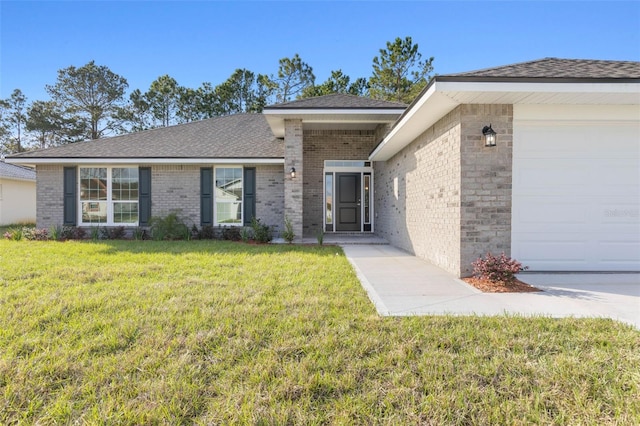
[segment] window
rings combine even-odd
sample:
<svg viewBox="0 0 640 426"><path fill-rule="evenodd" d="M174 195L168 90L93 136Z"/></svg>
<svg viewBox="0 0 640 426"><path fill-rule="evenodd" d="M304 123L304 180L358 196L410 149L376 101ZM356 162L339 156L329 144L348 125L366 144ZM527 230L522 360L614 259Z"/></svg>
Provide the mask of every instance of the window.
<svg viewBox="0 0 640 426"><path fill-rule="evenodd" d="M139 180L137 167L80 167L80 189L79 193L81 217L80 223L84 225L100 224L109 225L138 225L138 196Z"/></svg>
<svg viewBox="0 0 640 426"><path fill-rule="evenodd" d="M243 221L242 214L243 190L243 171L242 167L216 167L215 172L215 190L214 201L215 221L217 225L242 225Z"/></svg>

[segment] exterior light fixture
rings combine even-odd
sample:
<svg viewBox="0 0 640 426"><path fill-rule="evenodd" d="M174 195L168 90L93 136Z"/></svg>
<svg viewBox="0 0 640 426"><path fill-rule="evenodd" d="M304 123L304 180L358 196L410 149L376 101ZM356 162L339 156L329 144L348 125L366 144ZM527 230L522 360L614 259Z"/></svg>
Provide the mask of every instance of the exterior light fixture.
<svg viewBox="0 0 640 426"><path fill-rule="evenodd" d="M290 174L291 178L295 178L296 176L296 171L295 167L291 167L290 172Z"/></svg>
<svg viewBox="0 0 640 426"><path fill-rule="evenodd" d="M491 123L489 126L485 126L482 130L482 132L486 148L487 147L491 147L496 146L496 138L497 134L492 128Z"/></svg>

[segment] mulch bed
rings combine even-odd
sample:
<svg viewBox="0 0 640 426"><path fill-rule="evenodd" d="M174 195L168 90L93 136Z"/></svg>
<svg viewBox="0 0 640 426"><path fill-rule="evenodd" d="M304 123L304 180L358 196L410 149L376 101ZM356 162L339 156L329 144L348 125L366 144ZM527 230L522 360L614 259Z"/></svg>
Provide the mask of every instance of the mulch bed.
<svg viewBox="0 0 640 426"><path fill-rule="evenodd" d="M495 283L488 280L484 280L477 278L463 278L462 280L480 290L489 293L515 293L538 292L542 290L525 283L516 279L514 283L509 283L499 282Z"/></svg>

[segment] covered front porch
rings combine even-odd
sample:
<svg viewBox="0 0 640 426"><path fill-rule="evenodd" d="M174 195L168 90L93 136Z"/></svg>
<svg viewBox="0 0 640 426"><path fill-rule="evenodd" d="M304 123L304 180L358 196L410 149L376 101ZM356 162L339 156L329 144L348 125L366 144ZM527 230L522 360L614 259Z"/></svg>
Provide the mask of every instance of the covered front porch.
<svg viewBox="0 0 640 426"><path fill-rule="evenodd" d="M371 235L375 230L375 213L373 209L375 170L374 164L368 160L369 155L404 110L407 105L341 94L300 100L265 108L263 112L275 136L284 138L285 152L285 198L284 208L285 218L291 222L298 243L303 239L315 241L317 234L322 233L326 236L343 233Z"/></svg>

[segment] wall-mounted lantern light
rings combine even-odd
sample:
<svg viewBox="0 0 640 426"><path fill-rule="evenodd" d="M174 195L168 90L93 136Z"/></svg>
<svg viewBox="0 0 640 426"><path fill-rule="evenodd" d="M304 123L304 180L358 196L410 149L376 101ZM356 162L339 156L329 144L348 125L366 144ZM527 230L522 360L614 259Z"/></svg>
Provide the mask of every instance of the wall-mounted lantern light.
<svg viewBox="0 0 640 426"><path fill-rule="evenodd" d="M486 148L487 147L491 147L496 146L496 139L497 133L492 129L491 124L489 126L485 126L482 130L484 140Z"/></svg>
<svg viewBox="0 0 640 426"><path fill-rule="evenodd" d="M291 178L295 178L296 176L296 171L295 167L291 167L290 172L290 174Z"/></svg>

